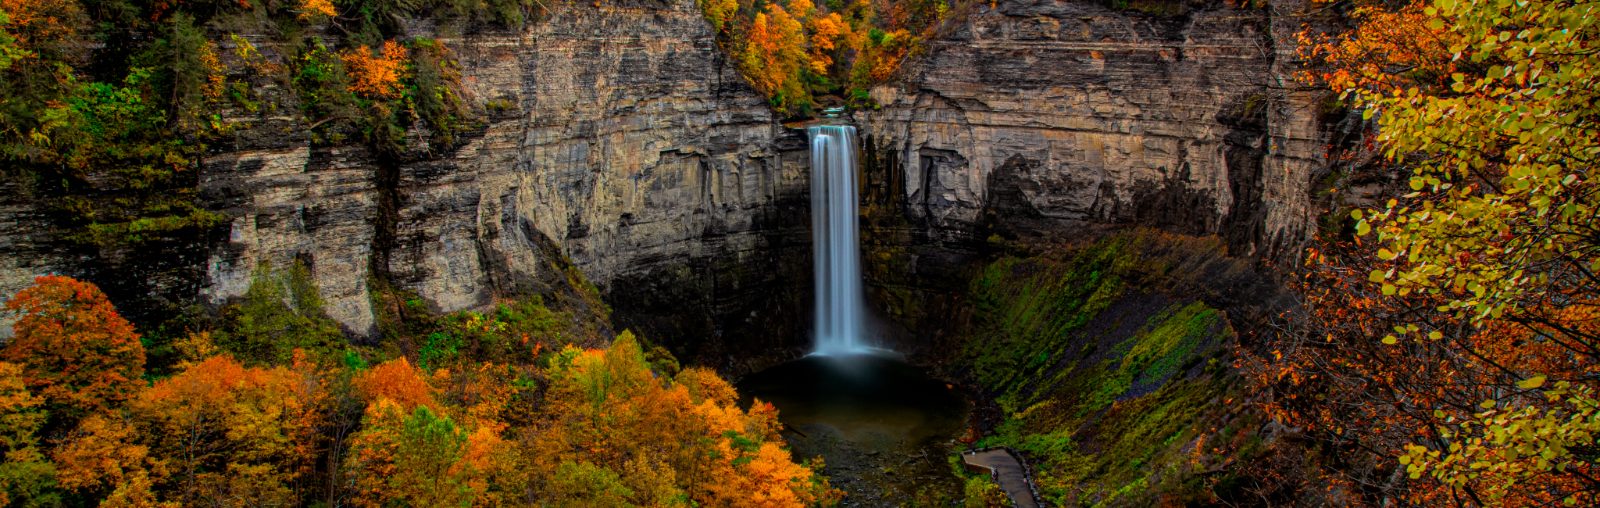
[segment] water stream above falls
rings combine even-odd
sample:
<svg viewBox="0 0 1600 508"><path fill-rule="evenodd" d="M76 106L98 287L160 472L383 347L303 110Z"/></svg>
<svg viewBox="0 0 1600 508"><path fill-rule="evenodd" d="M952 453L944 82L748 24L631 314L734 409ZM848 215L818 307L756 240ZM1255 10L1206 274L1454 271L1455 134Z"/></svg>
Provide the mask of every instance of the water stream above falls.
<svg viewBox="0 0 1600 508"><path fill-rule="evenodd" d="M775 405L785 427L784 436L798 459L823 456L832 484L848 492L845 504L859 506L903 505L917 499L946 499L960 494L961 482L953 475L948 459L953 441L964 427L969 403L952 386L927 376L923 370L892 357L872 354L809 356L747 376L737 385L747 404L756 398Z"/></svg>

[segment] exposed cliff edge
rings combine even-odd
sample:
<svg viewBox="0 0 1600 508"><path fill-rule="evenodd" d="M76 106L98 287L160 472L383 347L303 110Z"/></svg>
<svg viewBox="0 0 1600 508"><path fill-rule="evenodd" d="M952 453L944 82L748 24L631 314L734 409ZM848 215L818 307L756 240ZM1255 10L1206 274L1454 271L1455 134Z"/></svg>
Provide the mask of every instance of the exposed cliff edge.
<svg viewBox="0 0 1600 508"><path fill-rule="evenodd" d="M1092 2L1017 0L977 6L908 69L904 84L873 90L883 109L861 115L880 169L869 177L880 201L890 200L933 241L982 239L990 233L1017 233L1087 223L1141 224L1189 233L1223 235L1236 255L1279 256L1298 249L1310 235L1314 212L1308 191L1314 170L1327 164L1317 102L1325 95L1295 87L1293 33L1299 29L1295 2L1276 2L1270 10L1216 6L1164 16L1114 9Z"/></svg>

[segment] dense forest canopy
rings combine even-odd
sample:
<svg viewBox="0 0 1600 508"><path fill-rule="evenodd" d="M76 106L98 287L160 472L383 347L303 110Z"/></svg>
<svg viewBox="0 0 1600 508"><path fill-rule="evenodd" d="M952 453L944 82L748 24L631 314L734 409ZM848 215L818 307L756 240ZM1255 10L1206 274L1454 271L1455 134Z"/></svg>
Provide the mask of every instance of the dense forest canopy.
<svg viewBox="0 0 1600 508"><path fill-rule="evenodd" d="M276 344L283 354L231 346L202 330L177 343L179 362L166 374L149 377L141 338L93 285L61 276L45 276L6 303L21 314L15 337L0 350L0 439L0 503L10 506L101 505L116 506L257 505L450 506L486 505L625 506L800 506L830 503L839 496L815 471L821 464L796 462L779 437L775 409L759 401L742 410L733 387L704 367L680 369L656 347L648 354L630 333L624 332L602 350L574 346L570 315L549 310L538 300L505 303L490 315L473 312L404 321L426 337L397 332L384 340L390 348L412 344L410 353L337 344ZM290 323L274 337L294 337L310 331L283 317L295 313L310 321L325 320L317 308L294 308L278 289L235 308L236 316L217 333L239 333L267 322ZM283 277L261 277L256 286L281 286Z"/></svg>

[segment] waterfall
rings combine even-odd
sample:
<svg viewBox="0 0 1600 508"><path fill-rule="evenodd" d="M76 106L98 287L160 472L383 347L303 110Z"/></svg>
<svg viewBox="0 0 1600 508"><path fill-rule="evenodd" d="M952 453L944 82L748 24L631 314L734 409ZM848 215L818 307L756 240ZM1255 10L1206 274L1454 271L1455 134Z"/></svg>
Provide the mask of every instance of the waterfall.
<svg viewBox="0 0 1600 508"><path fill-rule="evenodd" d="M863 318L865 310L861 280L858 241L858 214L854 137L855 127L830 125L809 127L808 132L811 139L811 179L815 298L815 354L855 353L869 351L863 340L864 331Z"/></svg>

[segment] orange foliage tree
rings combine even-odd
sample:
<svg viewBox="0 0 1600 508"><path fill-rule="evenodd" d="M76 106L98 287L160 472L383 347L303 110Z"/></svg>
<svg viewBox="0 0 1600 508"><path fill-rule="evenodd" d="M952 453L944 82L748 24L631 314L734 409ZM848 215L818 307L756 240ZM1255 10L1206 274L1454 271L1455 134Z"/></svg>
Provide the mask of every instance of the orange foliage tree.
<svg viewBox="0 0 1600 508"><path fill-rule="evenodd" d="M739 9L739 0L699 0L699 4L708 21L720 32L729 29L734 26L732 22Z"/></svg>
<svg viewBox="0 0 1600 508"><path fill-rule="evenodd" d="M383 42L381 50L374 48L358 47L345 50L340 55L350 76L350 91L362 96L375 99L391 99L399 97L402 87L401 80L405 75L408 51L404 46L392 40Z"/></svg>
<svg viewBox="0 0 1600 508"><path fill-rule="evenodd" d="M1437 17L1426 14L1424 2L1409 2L1394 8L1383 4L1362 2L1349 15L1357 24L1348 32L1333 34L1318 34L1305 30L1297 34L1301 56L1314 64L1302 72L1301 80L1318 81L1337 91L1362 90L1383 93L1415 84L1438 85L1455 69L1456 63L1448 49L1454 36L1442 26L1429 23Z"/></svg>
<svg viewBox="0 0 1600 508"><path fill-rule="evenodd" d="M357 374L353 382L354 386L369 404L386 399L398 405L403 412L409 412L417 406L426 406L436 410L440 407L435 399L435 389L429 384L425 373L402 357L385 362Z"/></svg>
<svg viewBox="0 0 1600 508"><path fill-rule="evenodd" d="M51 275L36 277L34 286L23 290L6 302L6 309L22 314L13 327L14 337L0 352L0 359L21 366L24 382L30 391L44 398L51 412L69 419L108 409L129 398L141 387L145 353L132 324L120 316L104 294L95 285L68 277Z"/></svg>
<svg viewBox="0 0 1600 508"><path fill-rule="evenodd" d="M189 366L181 373L155 383L128 403L126 411L90 416L54 455L62 470L60 483L71 491L154 499L189 505L243 506L239 502L296 504L310 487L324 441L322 426L328 407L320 371L300 358L289 367L249 368L226 356L215 356Z"/></svg>
<svg viewBox="0 0 1600 508"><path fill-rule="evenodd" d="M344 464L353 482L352 503L358 506L460 506L492 504L494 498L489 489L489 476L498 463L500 441L493 431L483 428L473 431L459 424L452 418L420 405L408 412L389 399L381 399L369 406L363 421L364 428L352 438L352 448Z"/></svg>
<svg viewBox="0 0 1600 508"><path fill-rule="evenodd" d="M299 11L298 18L303 21L309 21L337 16L337 12L333 3L329 0L299 0Z"/></svg>
<svg viewBox="0 0 1600 508"><path fill-rule="evenodd" d="M810 33L810 67L812 72L818 75L827 76L834 61L832 55L841 40L846 38L850 28L838 13L830 13L826 15L813 16L808 25Z"/></svg>
<svg viewBox="0 0 1600 508"><path fill-rule="evenodd" d="M81 5L76 0L0 0L0 10L5 12L10 21L4 28L15 37L17 44L24 50L44 52L43 58L56 58L55 53L67 50L86 19Z"/></svg>
<svg viewBox="0 0 1600 508"><path fill-rule="evenodd" d="M547 481L537 490L544 495L582 505L620 497L635 505L676 504L682 499L713 506L801 506L834 501L838 495L809 467L794 463L777 435L776 412L761 402L749 413L738 408L732 387L705 369L685 369L676 383L653 375L636 340L625 331L607 350L565 350L556 358L544 430L526 438L526 453L532 456L531 466L541 478L552 478L563 472L583 475L595 481L586 485Z"/></svg>
<svg viewBox="0 0 1600 508"><path fill-rule="evenodd" d="M801 71L807 68L806 38L802 23L776 2L767 6L765 12L756 14L747 35L748 41L739 60L741 67L757 90L769 96L781 110L810 100L802 79Z"/></svg>
<svg viewBox="0 0 1600 508"><path fill-rule="evenodd" d="M890 79L926 38L932 36L939 22L947 17L956 3L939 0L917 0L895 1L851 0L827 3L825 8L810 0L781 0L770 2L728 0L698 0L701 10L710 24L717 29L722 47L732 55L742 74L784 114L808 114L816 95L842 93L850 103L864 106L870 102L866 89Z"/></svg>
<svg viewBox="0 0 1600 508"><path fill-rule="evenodd" d="M107 413L91 415L82 419L76 429L50 454L58 470L57 480L61 488L87 498L104 497L109 503L112 499L126 501L133 505L151 506L155 504L150 469L153 461L147 447L135 444L137 430L120 414Z"/></svg>
<svg viewBox="0 0 1600 508"><path fill-rule="evenodd" d="M351 481L352 501L359 506L387 506L400 503L418 506L462 505L492 503L495 498L489 483L504 459L498 415L507 398L502 379L485 373L498 370L486 363L466 382L452 383L450 374L442 369L430 379L403 358L386 362L356 376L354 385L368 402L361 431L352 437L350 451L342 465ZM467 404L462 418L449 415L451 408L441 403L433 383L450 384Z"/></svg>
<svg viewBox="0 0 1600 508"><path fill-rule="evenodd" d="M307 488L316 467L317 453L322 447L320 428L327 409L327 395L317 369L299 354L290 366L251 369L226 356L211 357L170 378L159 381L130 402L128 412L133 425L140 430L140 444L149 448L152 454L167 459L162 474L155 478L158 485L179 492L177 498L187 504L216 504L228 499L244 498L292 503Z"/></svg>

